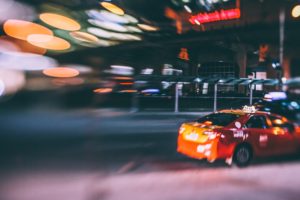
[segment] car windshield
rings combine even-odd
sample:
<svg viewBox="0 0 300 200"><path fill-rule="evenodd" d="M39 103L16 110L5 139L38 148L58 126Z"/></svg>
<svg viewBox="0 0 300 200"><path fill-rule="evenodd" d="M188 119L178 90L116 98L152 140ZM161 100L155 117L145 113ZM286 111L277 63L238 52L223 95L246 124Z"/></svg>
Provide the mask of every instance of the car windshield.
<svg viewBox="0 0 300 200"><path fill-rule="evenodd" d="M212 125L221 126L226 126L228 125L240 117L240 115L231 113L214 113L201 118L197 120L197 122L202 123L206 122L210 122Z"/></svg>

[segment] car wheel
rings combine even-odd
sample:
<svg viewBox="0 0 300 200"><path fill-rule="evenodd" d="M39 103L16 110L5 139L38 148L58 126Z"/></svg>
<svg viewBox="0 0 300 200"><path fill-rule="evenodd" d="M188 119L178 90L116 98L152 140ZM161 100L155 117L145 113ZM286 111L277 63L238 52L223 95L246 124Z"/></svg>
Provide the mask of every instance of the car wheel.
<svg viewBox="0 0 300 200"><path fill-rule="evenodd" d="M246 145L241 145L237 147L234 153L233 160L235 164L239 167L244 167L248 165L252 159L252 150L250 146Z"/></svg>

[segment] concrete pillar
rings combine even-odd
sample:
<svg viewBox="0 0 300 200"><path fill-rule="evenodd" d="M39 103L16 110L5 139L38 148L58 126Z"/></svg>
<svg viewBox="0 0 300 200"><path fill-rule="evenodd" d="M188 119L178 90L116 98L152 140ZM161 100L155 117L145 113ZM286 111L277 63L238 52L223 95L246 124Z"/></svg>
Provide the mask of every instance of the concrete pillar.
<svg viewBox="0 0 300 200"><path fill-rule="evenodd" d="M242 45L237 45L236 52L236 61L239 67L239 78L245 78L246 76L247 60L247 50L246 46L241 44Z"/></svg>
<svg viewBox="0 0 300 200"><path fill-rule="evenodd" d="M246 45L241 44L236 46L236 63L238 64L239 68L239 78L246 78L247 76L246 72L247 68L247 49ZM246 92L246 88L243 86L238 86L238 92L240 93L244 93Z"/></svg>

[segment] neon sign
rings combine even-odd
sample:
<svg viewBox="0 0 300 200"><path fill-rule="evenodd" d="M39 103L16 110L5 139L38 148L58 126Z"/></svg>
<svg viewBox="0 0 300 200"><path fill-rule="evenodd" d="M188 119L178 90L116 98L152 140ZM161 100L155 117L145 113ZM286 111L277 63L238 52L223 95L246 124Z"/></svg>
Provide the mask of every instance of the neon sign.
<svg viewBox="0 0 300 200"><path fill-rule="evenodd" d="M239 8L236 8L232 9L215 11L210 13L200 13L196 15L191 16L189 20L191 24L201 24L213 22L230 20L233 19L239 19L241 15L240 9Z"/></svg>

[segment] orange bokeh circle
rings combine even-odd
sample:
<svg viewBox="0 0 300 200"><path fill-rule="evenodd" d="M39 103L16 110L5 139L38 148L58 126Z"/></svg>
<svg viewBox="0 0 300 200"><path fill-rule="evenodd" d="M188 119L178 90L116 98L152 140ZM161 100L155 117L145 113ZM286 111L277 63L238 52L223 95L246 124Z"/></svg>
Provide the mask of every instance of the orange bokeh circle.
<svg viewBox="0 0 300 200"><path fill-rule="evenodd" d="M47 49L52 50L66 50L70 48L71 46L71 44L67 41L61 38L55 36L40 34L33 34L28 36L27 41L31 44L38 47Z"/></svg>
<svg viewBox="0 0 300 200"><path fill-rule="evenodd" d="M11 19L6 21L3 26L3 29L6 34L14 38L20 39L23 40L27 40L27 37L32 34L36 34L53 35L53 32L49 29L41 25L27 21Z"/></svg>
<svg viewBox="0 0 300 200"><path fill-rule="evenodd" d="M81 25L76 21L68 17L62 15L51 13L41 13L39 17L43 22L53 27L64 30L71 31L76 31L80 29L81 27Z"/></svg>
<svg viewBox="0 0 300 200"><path fill-rule="evenodd" d="M75 77L79 75L79 71L75 69L63 67L59 67L55 68L51 68L43 70L43 74L47 76L59 78L68 78Z"/></svg>

